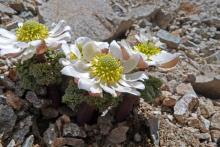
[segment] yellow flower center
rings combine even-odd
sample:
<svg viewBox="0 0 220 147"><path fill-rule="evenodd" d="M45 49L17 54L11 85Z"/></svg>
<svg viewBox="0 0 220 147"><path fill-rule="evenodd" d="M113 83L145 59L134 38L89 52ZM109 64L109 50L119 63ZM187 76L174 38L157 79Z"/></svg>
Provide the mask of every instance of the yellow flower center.
<svg viewBox="0 0 220 147"><path fill-rule="evenodd" d="M160 53L160 48L155 46L156 45L152 42L143 42L145 43L140 43L135 46L134 45L134 49L150 57L151 56L155 55L159 53Z"/></svg>
<svg viewBox="0 0 220 147"><path fill-rule="evenodd" d="M101 80L100 81L109 85L115 84L120 80L123 73L123 68L119 60L118 60L111 55L109 54L98 54L100 55L96 55L92 60L91 64L90 71L92 75L92 76L97 77Z"/></svg>
<svg viewBox="0 0 220 147"><path fill-rule="evenodd" d="M42 40L48 37L49 34L48 29L46 26L35 21L28 21L24 23L22 27L20 27L16 30L16 34L17 38L18 41L27 42L35 40Z"/></svg>
<svg viewBox="0 0 220 147"><path fill-rule="evenodd" d="M70 60L76 60L77 58L77 56L73 53L71 51L70 56Z"/></svg>

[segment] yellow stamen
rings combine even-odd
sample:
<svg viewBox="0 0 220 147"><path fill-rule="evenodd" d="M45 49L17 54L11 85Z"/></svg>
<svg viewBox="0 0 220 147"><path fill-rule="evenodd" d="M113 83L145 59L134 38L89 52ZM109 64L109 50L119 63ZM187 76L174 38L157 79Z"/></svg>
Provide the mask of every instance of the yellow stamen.
<svg viewBox="0 0 220 147"><path fill-rule="evenodd" d="M155 55L159 53L161 52L159 51L161 51L159 47L156 47L154 43L152 42L143 42L145 43L140 43L135 46L134 45L134 49L150 57L151 56Z"/></svg>
<svg viewBox="0 0 220 147"><path fill-rule="evenodd" d="M48 37L49 34L48 29L46 26L35 21L31 21L33 20L29 21L28 21L24 23L22 27L20 27L16 30L16 34L17 38L18 41L27 42L35 40L42 40Z"/></svg>
<svg viewBox="0 0 220 147"><path fill-rule="evenodd" d="M119 60L118 60L111 55L109 54L99 54L94 57L91 63L92 64L90 68L90 73L91 71L92 76L99 78L101 82L108 84L108 85L115 84L120 80L123 73L123 68Z"/></svg>

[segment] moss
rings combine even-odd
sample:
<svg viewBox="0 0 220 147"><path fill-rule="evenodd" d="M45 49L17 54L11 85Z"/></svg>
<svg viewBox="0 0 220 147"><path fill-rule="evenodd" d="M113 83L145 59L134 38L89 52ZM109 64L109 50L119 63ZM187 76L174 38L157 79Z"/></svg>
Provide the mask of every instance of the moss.
<svg viewBox="0 0 220 147"><path fill-rule="evenodd" d="M144 101L151 102L156 98L156 97L160 95L160 88L162 85L162 81L160 79L150 76L149 79L144 82L145 86L145 88L142 92L141 90L141 96L146 100Z"/></svg>
<svg viewBox="0 0 220 147"><path fill-rule="evenodd" d="M100 110L98 111L103 111L109 107L110 106L115 106L121 101L121 97L117 97L115 98L110 95L110 94L105 93L104 92L103 97L99 97L89 96L87 92L83 90L78 89L77 85L72 81L70 81L70 82L66 90L65 89L65 94L62 98L62 102L67 104L70 105L74 106L76 109L78 105L83 102L87 102L90 105L94 106Z"/></svg>
<svg viewBox="0 0 220 147"><path fill-rule="evenodd" d="M38 90L41 86L47 86L53 84L59 84L61 81L61 75L60 71L62 68L58 61L60 58L64 56L63 54L54 50L50 49L48 49L48 51L43 56L43 57L45 60L45 62L39 63L39 62L36 57L36 56L24 62L23 64L19 63L17 66L17 70L20 77L21 81L22 88L29 90L34 90L34 91Z"/></svg>

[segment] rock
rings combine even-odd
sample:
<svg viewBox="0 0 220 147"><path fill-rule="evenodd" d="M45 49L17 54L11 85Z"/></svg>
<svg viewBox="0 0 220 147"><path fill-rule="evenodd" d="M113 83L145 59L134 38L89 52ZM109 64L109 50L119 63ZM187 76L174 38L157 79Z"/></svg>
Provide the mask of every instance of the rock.
<svg viewBox="0 0 220 147"><path fill-rule="evenodd" d="M9 5L10 7L18 12L24 11L25 7L24 6L24 2L23 2L20 0L15 0L17 1L9 2Z"/></svg>
<svg viewBox="0 0 220 147"><path fill-rule="evenodd" d="M153 6L145 6L141 5L135 8L131 8L129 12L124 14L126 16L118 16L117 12L115 13L109 3L102 0L92 0L94 1L86 0L82 1L74 0L58 1L60 0L53 0L49 1L38 7L39 8L40 20L45 22L50 25L52 22L56 22L59 20L66 20L68 24L72 27L73 39L80 36L87 36L93 39L100 40L110 40L119 37L125 33L132 25L135 19L139 19L145 17L150 17L158 9ZM56 8L56 12L54 12L54 8Z"/></svg>
<svg viewBox="0 0 220 147"><path fill-rule="evenodd" d="M211 137L209 133L199 133L195 134L196 137L201 140L205 140L210 141Z"/></svg>
<svg viewBox="0 0 220 147"><path fill-rule="evenodd" d="M216 51L215 53L205 58L205 60L206 60L208 64L220 64L220 51Z"/></svg>
<svg viewBox="0 0 220 147"><path fill-rule="evenodd" d="M63 136L66 137L80 137L85 138L86 137L86 133L76 124L72 123L68 123L64 125L63 128Z"/></svg>
<svg viewBox="0 0 220 147"><path fill-rule="evenodd" d="M24 141L25 137L30 131L31 127L33 123L32 120L32 116L29 116L27 117L22 120L17 124L16 123L16 127L12 137L16 142L18 144L22 144Z"/></svg>
<svg viewBox="0 0 220 147"><path fill-rule="evenodd" d="M0 12L3 13L10 15L16 14L16 11L13 9L5 5L0 3Z"/></svg>
<svg viewBox="0 0 220 147"><path fill-rule="evenodd" d="M16 145L15 141L12 139L7 146L8 147L15 147ZM0 146L1 147L4 147L2 146L1 145L0 143Z"/></svg>
<svg viewBox="0 0 220 147"><path fill-rule="evenodd" d="M174 115L177 120L181 123L185 123L185 117L187 117L191 111L197 107L199 103L198 98L196 94L186 94L178 101L177 101L176 105L174 107Z"/></svg>
<svg viewBox="0 0 220 147"><path fill-rule="evenodd" d="M198 76L196 77L196 81L193 83L192 84L195 91L200 94L207 97L214 99L219 99L220 97L220 75L215 75L217 76L211 75L208 76L206 75L202 76Z"/></svg>
<svg viewBox="0 0 220 147"><path fill-rule="evenodd" d="M54 140L58 137L58 133L54 124L50 124L48 129L43 133L43 138L45 142L48 146L52 146Z"/></svg>
<svg viewBox="0 0 220 147"><path fill-rule="evenodd" d="M201 132L205 133L209 131L210 127L210 123L211 124L209 120L204 118L203 116L199 116L199 118L202 124L200 128Z"/></svg>
<svg viewBox="0 0 220 147"><path fill-rule="evenodd" d="M56 138L53 144L53 147L60 147L65 145L72 146L80 147L84 147L85 145L84 141L82 139L70 138Z"/></svg>
<svg viewBox="0 0 220 147"><path fill-rule="evenodd" d="M117 144L121 143L125 141L127 137L126 138L126 134L129 129L127 126L120 126L116 128L115 128L112 130L107 138L107 139L110 143Z"/></svg>
<svg viewBox="0 0 220 147"><path fill-rule="evenodd" d="M162 106L170 107L171 107L171 108L175 106L177 100L174 98L166 98L164 99L162 104L164 105Z"/></svg>
<svg viewBox="0 0 220 147"><path fill-rule="evenodd" d="M174 15L173 13L166 12L160 9L156 14L153 20L152 19L153 23L154 23L158 25L161 29L166 29L170 24L173 19Z"/></svg>
<svg viewBox="0 0 220 147"><path fill-rule="evenodd" d="M157 33L157 37L159 37L162 42L166 43L169 48L178 48L178 47L181 42L181 38L177 36L175 36L166 31L161 29L161 31L160 29Z"/></svg>
<svg viewBox="0 0 220 147"><path fill-rule="evenodd" d="M23 105L23 104L22 100L18 97L11 91L8 91L5 93L6 97L6 103L14 109L16 110L20 110Z"/></svg>
<svg viewBox="0 0 220 147"><path fill-rule="evenodd" d="M109 113L104 116L102 117L99 117L97 123L99 127L101 135L102 134L103 135L107 135L109 133L113 126L112 122L113 120L113 118Z"/></svg>
<svg viewBox="0 0 220 147"><path fill-rule="evenodd" d="M142 138L140 134L138 133L137 132L134 136L134 140L137 142L141 142Z"/></svg>
<svg viewBox="0 0 220 147"><path fill-rule="evenodd" d="M200 98L199 101L199 106L202 117L203 115L205 118L209 118L214 112L214 106L211 100L207 99L204 99Z"/></svg>
<svg viewBox="0 0 220 147"><path fill-rule="evenodd" d="M26 94L25 98L32 104L34 104L32 105L36 108L41 108L43 105L43 100L39 99L36 94L32 91L28 91Z"/></svg>
<svg viewBox="0 0 220 147"><path fill-rule="evenodd" d="M194 136L194 133L196 132L191 132L192 129L190 129L190 131L182 127L181 128L176 125L172 123L167 119L161 118L160 124L160 128L159 132L160 136L160 146L168 147L169 146L176 147L193 146L200 144L199 140Z"/></svg>
<svg viewBox="0 0 220 147"><path fill-rule="evenodd" d="M7 77L0 77L0 85L3 85L6 89L11 90L15 89L15 84L12 80Z"/></svg>
<svg viewBox="0 0 220 147"><path fill-rule="evenodd" d="M150 130L149 134L150 132L150 136L152 140L155 145L159 145L159 132L160 124L159 126L160 122L158 117L150 117L148 118L146 124L147 122L147 127L149 127L149 132Z"/></svg>
<svg viewBox="0 0 220 147"><path fill-rule="evenodd" d="M211 130L210 132L212 139L212 141L217 142L219 140L220 136L220 130Z"/></svg>
<svg viewBox="0 0 220 147"><path fill-rule="evenodd" d="M176 88L176 92L181 95L184 95L188 93L194 93L194 91L192 85L190 83L186 84L184 83L179 84Z"/></svg>
<svg viewBox="0 0 220 147"><path fill-rule="evenodd" d="M187 119L187 123L189 127L194 127L192 128L200 129L202 124L201 125L201 121L196 117L190 117L188 118Z"/></svg>
<svg viewBox="0 0 220 147"><path fill-rule="evenodd" d="M34 142L34 136L32 135L30 135L25 141L22 145L22 147L32 147Z"/></svg>
<svg viewBox="0 0 220 147"><path fill-rule="evenodd" d="M218 17L212 17L208 18L204 20L203 19L203 23L205 23L211 26L213 26L217 28L220 28L220 18Z"/></svg>
<svg viewBox="0 0 220 147"><path fill-rule="evenodd" d="M58 117L59 113L58 110L52 107L43 107L41 110L41 112L44 117L44 118L49 119L55 118Z"/></svg>
<svg viewBox="0 0 220 147"><path fill-rule="evenodd" d="M220 130L220 112L216 112L211 118L210 120L211 122L211 129L216 129Z"/></svg>
<svg viewBox="0 0 220 147"><path fill-rule="evenodd" d="M2 137L6 138L9 137L15 125L15 124L17 117L14 112L12 108L6 105L0 105L0 127L1 125L0 129L0 133L4 133L4 136Z"/></svg>

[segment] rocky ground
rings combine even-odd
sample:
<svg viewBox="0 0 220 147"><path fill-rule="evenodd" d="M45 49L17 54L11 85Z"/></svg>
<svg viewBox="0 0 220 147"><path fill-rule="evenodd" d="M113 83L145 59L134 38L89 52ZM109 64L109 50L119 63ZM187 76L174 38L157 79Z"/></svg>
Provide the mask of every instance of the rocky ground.
<svg viewBox="0 0 220 147"><path fill-rule="evenodd" d="M141 100L139 105L135 108L126 121L120 123L116 123L113 116L114 108L104 116L99 116L97 122L92 125L79 126L73 121L74 112L66 106L62 106L58 108L50 107L50 100L41 99L33 92L29 91L25 93L19 89L19 82L15 82L15 78L12 70L7 78L2 75L9 73L7 66L1 66L0 93L0 134L0 146L6 146L10 147L22 145L22 147L39 146L103 146L162 146L166 147L189 146L200 147L198 146L216 147L220 146L220 30L220 0L214 0L118 0L111 0L107 1L99 0L67 0L63 1L57 0L0 0L0 26L12 30L16 28L18 22L21 22L31 18L48 24L63 19L72 27L73 33L73 39L79 36L87 36L97 40L126 39L132 42L133 34L140 32L147 32L160 38L162 42L166 43L170 52L178 52L182 54L180 62L175 70L171 72L157 71L149 70L149 74L162 78L164 83L161 89L161 96L157 98L153 104L149 104Z"/></svg>

